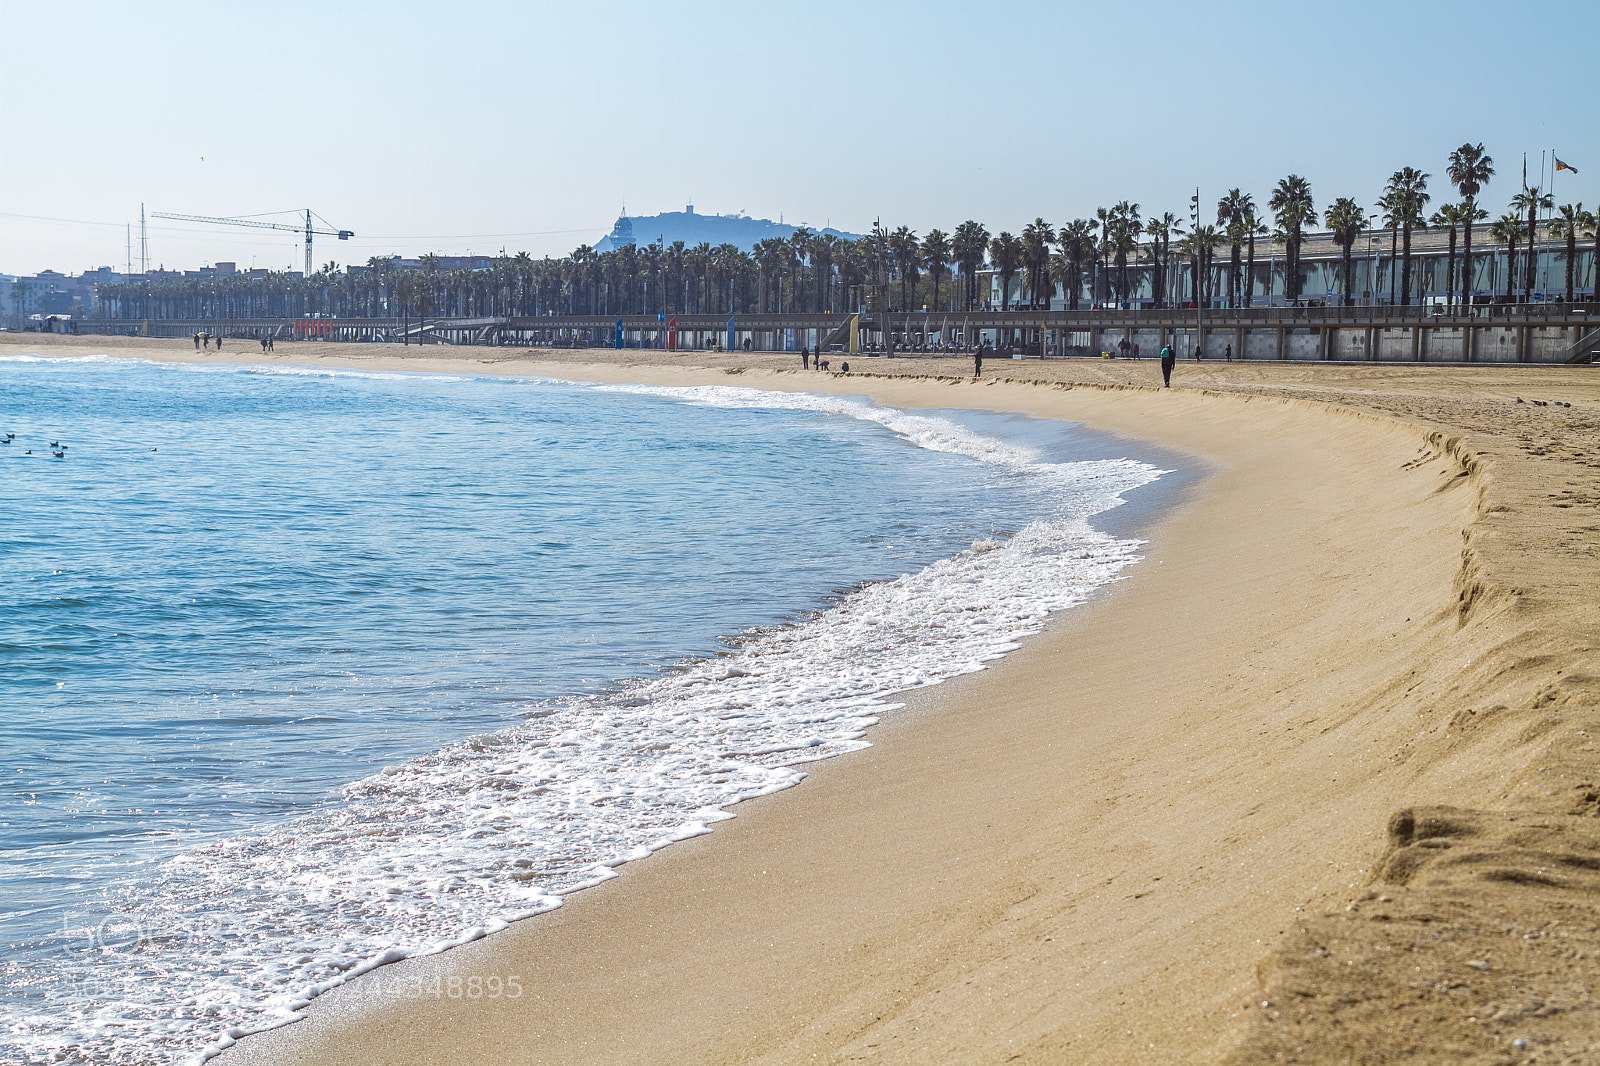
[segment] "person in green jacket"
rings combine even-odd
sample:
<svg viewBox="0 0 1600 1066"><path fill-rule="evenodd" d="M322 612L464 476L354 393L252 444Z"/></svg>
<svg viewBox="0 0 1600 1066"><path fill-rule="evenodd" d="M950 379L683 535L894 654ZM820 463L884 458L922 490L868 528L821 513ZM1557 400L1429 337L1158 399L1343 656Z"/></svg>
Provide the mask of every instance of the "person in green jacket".
<svg viewBox="0 0 1600 1066"><path fill-rule="evenodd" d="M1160 356L1161 369L1164 383L1164 387L1170 387L1170 377L1175 364L1175 356L1171 346L1164 346L1161 351Z"/></svg>

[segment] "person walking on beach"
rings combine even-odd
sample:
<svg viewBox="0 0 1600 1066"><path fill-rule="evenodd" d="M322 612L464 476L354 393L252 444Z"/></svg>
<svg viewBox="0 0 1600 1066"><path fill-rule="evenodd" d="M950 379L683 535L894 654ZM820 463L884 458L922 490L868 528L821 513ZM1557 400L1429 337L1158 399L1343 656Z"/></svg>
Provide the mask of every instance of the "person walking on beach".
<svg viewBox="0 0 1600 1066"><path fill-rule="evenodd" d="M1170 346L1164 346L1161 351L1160 356L1161 369L1164 383L1164 387L1170 387L1170 377L1175 364L1175 356Z"/></svg>
<svg viewBox="0 0 1600 1066"><path fill-rule="evenodd" d="M809 369L809 351L808 347L803 346L802 351L802 369Z"/></svg>
<svg viewBox="0 0 1600 1066"><path fill-rule="evenodd" d="M195 350L199 350L201 333L197 332L193 336L194 346Z"/></svg>
<svg viewBox="0 0 1600 1066"><path fill-rule="evenodd" d="M981 376L981 370L987 346L987 342L982 342L974 352L974 378Z"/></svg>

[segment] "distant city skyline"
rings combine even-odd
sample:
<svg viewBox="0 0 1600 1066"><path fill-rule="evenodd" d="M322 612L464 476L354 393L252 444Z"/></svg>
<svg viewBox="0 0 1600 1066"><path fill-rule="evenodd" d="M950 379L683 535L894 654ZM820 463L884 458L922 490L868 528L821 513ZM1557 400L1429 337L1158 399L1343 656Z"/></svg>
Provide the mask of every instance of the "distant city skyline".
<svg viewBox="0 0 1600 1066"><path fill-rule="evenodd" d="M0 273L125 269L129 224L138 258L138 207L208 216L314 211L356 238L318 238L315 265L393 255L518 253L559 256L606 236L624 202L633 216L696 208L867 233L875 221L925 232L971 219L1014 232L1038 215L1058 224L1123 199L1184 216L1196 184L1207 207L1235 185L1263 200L1279 177L1295 172L1309 179L1319 210L1341 195L1371 207L1390 172L1411 165L1431 174L1435 204L1455 198L1444 176L1446 155L1463 142L1484 142L1498 169L1480 200L1496 214L1520 187L1523 153L1536 182L1542 150L1578 167L1555 182L1556 202L1600 202L1600 165L1583 49L1600 35L1600 5L1556 1L1507 9L1487 3L1343 4L1337 25L1321 7L1287 10L1263 3L1015 4L996 14L953 4L812 5L782 10L703 2L685 11L629 2L605 8L482 2L453 6L447 19L420 2L329 6L290 1L260 10L163 1L135 8L92 0L69 8L0 0L0 35L17 43L0 69ZM298 235L151 220L150 265L186 270L221 261L280 270L304 266Z"/></svg>

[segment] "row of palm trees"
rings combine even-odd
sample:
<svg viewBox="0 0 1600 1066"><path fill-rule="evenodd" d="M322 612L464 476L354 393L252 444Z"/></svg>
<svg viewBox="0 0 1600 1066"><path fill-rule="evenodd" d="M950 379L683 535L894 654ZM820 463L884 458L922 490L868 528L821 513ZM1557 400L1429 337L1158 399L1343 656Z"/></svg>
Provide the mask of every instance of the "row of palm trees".
<svg viewBox="0 0 1600 1066"><path fill-rule="evenodd" d="M412 268L382 257L343 272L332 262L307 279L289 273L211 278L146 278L101 288L102 307L111 318L496 316L804 312L868 308L959 310L987 305L978 280L986 268L998 274L1001 309L1012 308L1014 281L1020 279L1017 307L1049 308L1058 289L1074 311L1085 296L1095 306L1130 306L1138 296L1161 308L1195 301L1250 308L1257 288L1258 241L1283 249L1286 299L1302 300L1302 244L1320 221L1341 251L1343 302L1354 303L1354 245L1380 221L1391 237L1387 285L1389 302L1411 303L1414 232L1429 227L1448 229L1446 301L1471 299L1475 227L1489 218L1477 199L1496 171L1482 144L1464 144L1449 155L1445 174L1460 198L1426 215L1431 175L1409 166L1393 172L1370 213L1352 197L1335 198L1319 218L1309 181L1292 173L1276 183L1261 210L1250 193L1232 188L1217 201L1215 223L1202 221L1197 192L1186 224L1171 212L1144 217L1138 203L1123 201L1057 227L1037 217L1018 233L991 233L975 220L921 236L904 226L852 240L799 227L789 237L761 240L748 253L732 244L687 246L682 242L627 245L602 253L584 244L562 259L535 259L525 253L495 258L488 269L445 269L439 256L425 255ZM1556 208L1549 193L1525 186L1487 232L1507 256L1505 300L1520 276L1525 300L1533 295L1540 211L1553 212L1544 231L1566 242L1566 299L1574 297L1579 240L1600 240L1594 214L1577 203ZM1229 254L1219 277L1214 258L1224 246Z"/></svg>

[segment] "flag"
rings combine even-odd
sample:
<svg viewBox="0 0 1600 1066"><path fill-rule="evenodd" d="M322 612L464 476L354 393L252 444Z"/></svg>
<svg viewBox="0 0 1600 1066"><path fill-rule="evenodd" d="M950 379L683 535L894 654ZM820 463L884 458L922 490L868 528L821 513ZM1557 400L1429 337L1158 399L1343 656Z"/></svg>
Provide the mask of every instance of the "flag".
<svg viewBox="0 0 1600 1066"><path fill-rule="evenodd" d="M1555 160L1555 170L1558 172L1562 170L1570 171L1577 175L1578 171L1577 168L1562 161L1557 157Z"/></svg>

